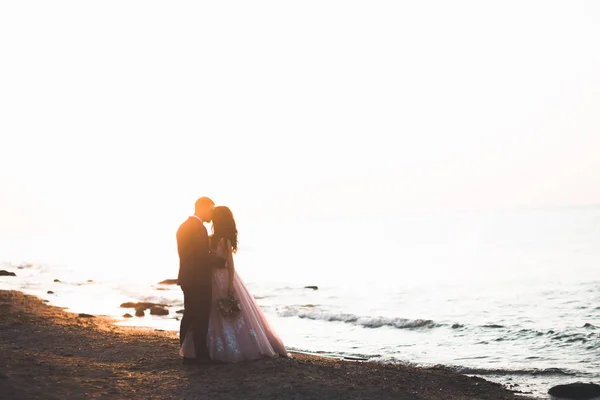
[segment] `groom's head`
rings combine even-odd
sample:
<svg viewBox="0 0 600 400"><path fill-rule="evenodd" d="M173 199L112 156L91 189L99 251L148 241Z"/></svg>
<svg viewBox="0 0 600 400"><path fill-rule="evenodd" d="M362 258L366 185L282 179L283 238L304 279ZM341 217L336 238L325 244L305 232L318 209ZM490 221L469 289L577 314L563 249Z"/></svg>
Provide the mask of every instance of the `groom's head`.
<svg viewBox="0 0 600 400"><path fill-rule="evenodd" d="M201 197L196 201L195 206L195 215L199 217L202 221L207 222L211 222L213 213L215 207L215 203L211 199L207 197Z"/></svg>

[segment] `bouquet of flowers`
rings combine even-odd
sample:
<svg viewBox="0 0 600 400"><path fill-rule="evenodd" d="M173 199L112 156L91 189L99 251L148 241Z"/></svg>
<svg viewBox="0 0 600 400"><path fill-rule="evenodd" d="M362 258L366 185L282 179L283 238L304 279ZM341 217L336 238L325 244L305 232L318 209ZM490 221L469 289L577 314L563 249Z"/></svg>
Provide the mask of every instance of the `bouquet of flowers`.
<svg viewBox="0 0 600 400"><path fill-rule="evenodd" d="M240 302L232 295L226 297L218 300L217 305L218 310L226 317L233 317L237 315L241 310Z"/></svg>

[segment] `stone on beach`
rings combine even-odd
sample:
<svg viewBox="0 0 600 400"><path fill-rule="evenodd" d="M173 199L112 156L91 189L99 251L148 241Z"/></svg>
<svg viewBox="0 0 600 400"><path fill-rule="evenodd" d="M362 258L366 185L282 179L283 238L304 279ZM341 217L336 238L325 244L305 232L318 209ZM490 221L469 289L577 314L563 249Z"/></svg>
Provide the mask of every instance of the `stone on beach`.
<svg viewBox="0 0 600 400"><path fill-rule="evenodd" d="M312 285L310 286L306 286L303 288L307 289L318 290L318 286L314 286Z"/></svg>
<svg viewBox="0 0 600 400"><path fill-rule="evenodd" d="M47 294L54 294L54 292L52 291L47 291Z"/></svg>
<svg viewBox="0 0 600 400"><path fill-rule="evenodd" d="M159 306L154 306L150 308L150 314L160 316L167 315L169 314L169 310L163 307Z"/></svg>
<svg viewBox="0 0 600 400"><path fill-rule="evenodd" d="M5 270L0 270L0 276L16 276L16 274L14 272L10 272Z"/></svg>
<svg viewBox="0 0 600 400"><path fill-rule="evenodd" d="M592 399L600 397L600 385L589 383L576 382L571 384L559 385L553 387L547 392L552 396L562 399Z"/></svg>
<svg viewBox="0 0 600 400"><path fill-rule="evenodd" d="M123 315L123 318L132 318L133 316L131 314L127 313Z"/></svg>
<svg viewBox="0 0 600 400"><path fill-rule="evenodd" d="M82 313L78 314L78 317L83 318L95 318L95 316L90 314Z"/></svg>
<svg viewBox="0 0 600 400"><path fill-rule="evenodd" d="M176 285L178 283L178 279L167 279L158 283L158 284L169 285Z"/></svg>
<svg viewBox="0 0 600 400"><path fill-rule="evenodd" d="M168 315L169 311L165 308L169 306L165 304L160 304L149 302L127 302L120 305L121 308L133 308L136 310L135 315L139 317L144 316L147 309L150 309L150 315Z"/></svg>
<svg viewBox="0 0 600 400"><path fill-rule="evenodd" d="M177 310L176 313L179 314L183 314L184 313L184 309L179 309L181 310Z"/></svg>
<svg viewBox="0 0 600 400"><path fill-rule="evenodd" d="M136 309L141 308L145 310L151 308L155 306L164 307L168 307L168 305L149 302L125 302L120 305L121 308L132 308Z"/></svg>

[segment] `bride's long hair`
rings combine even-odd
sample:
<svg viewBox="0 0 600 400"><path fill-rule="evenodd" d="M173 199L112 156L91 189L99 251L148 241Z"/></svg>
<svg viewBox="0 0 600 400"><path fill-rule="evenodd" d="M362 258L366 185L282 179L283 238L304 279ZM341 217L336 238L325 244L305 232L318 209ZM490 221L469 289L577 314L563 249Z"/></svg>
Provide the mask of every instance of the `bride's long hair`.
<svg viewBox="0 0 600 400"><path fill-rule="evenodd" d="M236 252L238 247L238 233L234 217L230 209L224 206L219 206L214 208L212 219L212 230L213 234L212 239L212 247L216 248L221 239L230 240L234 252Z"/></svg>

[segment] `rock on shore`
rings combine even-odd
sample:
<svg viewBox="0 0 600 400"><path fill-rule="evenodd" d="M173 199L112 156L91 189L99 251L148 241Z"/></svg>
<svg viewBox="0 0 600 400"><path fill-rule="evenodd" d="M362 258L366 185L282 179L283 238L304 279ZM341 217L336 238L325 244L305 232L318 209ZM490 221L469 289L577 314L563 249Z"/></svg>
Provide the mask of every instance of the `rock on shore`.
<svg viewBox="0 0 600 400"><path fill-rule="evenodd" d="M153 315L162 316L167 315L169 314L169 310L163 307L158 306L154 306L150 308L150 314Z"/></svg>
<svg viewBox="0 0 600 400"><path fill-rule="evenodd" d="M576 382L571 384L559 385L552 387L548 392L550 395L560 399L577 399L579 400L600 398L600 385L589 383Z"/></svg>

